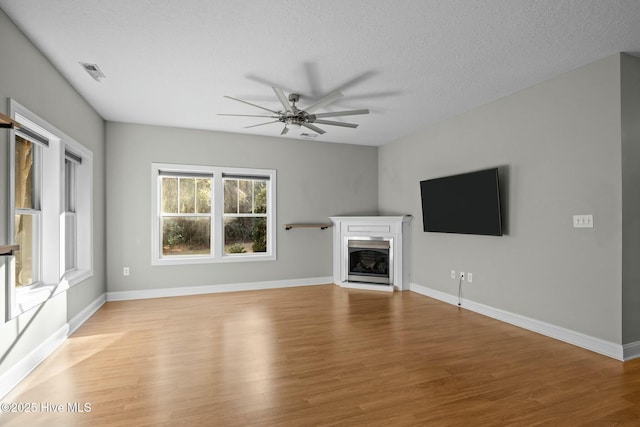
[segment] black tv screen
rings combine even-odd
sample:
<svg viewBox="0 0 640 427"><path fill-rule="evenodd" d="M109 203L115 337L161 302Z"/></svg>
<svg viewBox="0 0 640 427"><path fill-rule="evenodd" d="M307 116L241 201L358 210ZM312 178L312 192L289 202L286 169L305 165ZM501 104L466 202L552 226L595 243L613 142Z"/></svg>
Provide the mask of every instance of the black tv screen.
<svg viewBox="0 0 640 427"><path fill-rule="evenodd" d="M420 181L423 218L424 232L438 232L501 236L502 232L498 169L493 168L479 171Z"/></svg>

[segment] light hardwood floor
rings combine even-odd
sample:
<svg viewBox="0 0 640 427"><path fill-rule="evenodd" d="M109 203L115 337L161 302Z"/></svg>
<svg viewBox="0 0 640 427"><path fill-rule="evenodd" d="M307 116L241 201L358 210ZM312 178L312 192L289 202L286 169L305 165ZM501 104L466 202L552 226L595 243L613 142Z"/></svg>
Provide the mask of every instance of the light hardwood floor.
<svg viewBox="0 0 640 427"><path fill-rule="evenodd" d="M0 424L12 426L146 426L237 425L241 426L316 425L483 425L640 425L640 359L624 363L410 292L383 293L342 289L332 285L107 303L11 393L2 401L38 404L37 413L0 415ZM90 403L90 412L68 413L67 403ZM41 410L42 403L63 404L65 413L55 414Z"/></svg>

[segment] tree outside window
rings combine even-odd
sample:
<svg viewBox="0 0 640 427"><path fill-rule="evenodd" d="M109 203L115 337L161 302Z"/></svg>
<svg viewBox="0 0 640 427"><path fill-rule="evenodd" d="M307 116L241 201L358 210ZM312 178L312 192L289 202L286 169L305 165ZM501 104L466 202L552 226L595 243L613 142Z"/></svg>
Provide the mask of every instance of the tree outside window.
<svg viewBox="0 0 640 427"><path fill-rule="evenodd" d="M36 175L39 148L36 144L16 135L15 144L15 229L15 242L21 247L15 254L15 283L17 287L30 285L38 281L38 230L40 210L39 197L36 186L37 182Z"/></svg>

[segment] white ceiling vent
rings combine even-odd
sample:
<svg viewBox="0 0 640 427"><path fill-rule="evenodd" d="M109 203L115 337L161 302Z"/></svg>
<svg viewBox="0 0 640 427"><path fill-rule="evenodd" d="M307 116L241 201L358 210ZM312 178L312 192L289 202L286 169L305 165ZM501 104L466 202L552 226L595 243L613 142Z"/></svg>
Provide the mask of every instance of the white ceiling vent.
<svg viewBox="0 0 640 427"><path fill-rule="evenodd" d="M317 134L303 133L302 134L301 132L300 137L307 139L315 139L319 136Z"/></svg>
<svg viewBox="0 0 640 427"><path fill-rule="evenodd" d="M80 62L80 64L83 68L92 78L98 82L100 82L100 79L106 77L102 71L99 68L97 64L92 64L88 63Z"/></svg>

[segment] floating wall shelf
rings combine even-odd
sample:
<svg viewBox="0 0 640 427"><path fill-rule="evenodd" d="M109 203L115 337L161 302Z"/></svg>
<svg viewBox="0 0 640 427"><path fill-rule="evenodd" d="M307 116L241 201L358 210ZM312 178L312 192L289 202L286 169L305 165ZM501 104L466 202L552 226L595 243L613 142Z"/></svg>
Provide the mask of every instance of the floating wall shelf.
<svg viewBox="0 0 640 427"><path fill-rule="evenodd" d="M0 128L18 128L20 127L19 123L7 116L1 113L0 114Z"/></svg>
<svg viewBox="0 0 640 427"><path fill-rule="evenodd" d="M333 224L329 223L302 223L298 224L285 224L284 227L287 231L293 228L319 228L322 230L332 227Z"/></svg>
<svg viewBox="0 0 640 427"><path fill-rule="evenodd" d="M0 245L0 256L13 256L15 251L18 251L20 247L18 246L20 245Z"/></svg>

